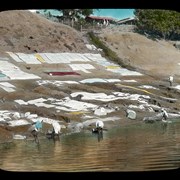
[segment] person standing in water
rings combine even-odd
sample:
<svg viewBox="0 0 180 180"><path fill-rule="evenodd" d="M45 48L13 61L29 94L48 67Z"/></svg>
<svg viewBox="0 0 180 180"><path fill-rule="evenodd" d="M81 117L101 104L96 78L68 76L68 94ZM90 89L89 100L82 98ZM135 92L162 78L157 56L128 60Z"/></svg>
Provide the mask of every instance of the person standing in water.
<svg viewBox="0 0 180 180"><path fill-rule="evenodd" d="M61 125L56 121L55 120L52 124L53 128L53 133L52 131L53 138L55 141L55 136L59 137L58 138L58 140L60 140L60 136L59 138L61 131Z"/></svg>
<svg viewBox="0 0 180 180"><path fill-rule="evenodd" d="M166 110L164 109L162 109L162 121L165 122L166 122L168 118L168 114Z"/></svg>
<svg viewBox="0 0 180 180"><path fill-rule="evenodd" d="M36 143L39 144L38 134L39 132L42 128L42 124L43 120L38 120L34 123L33 123L31 128L30 129L31 133L33 136Z"/></svg>

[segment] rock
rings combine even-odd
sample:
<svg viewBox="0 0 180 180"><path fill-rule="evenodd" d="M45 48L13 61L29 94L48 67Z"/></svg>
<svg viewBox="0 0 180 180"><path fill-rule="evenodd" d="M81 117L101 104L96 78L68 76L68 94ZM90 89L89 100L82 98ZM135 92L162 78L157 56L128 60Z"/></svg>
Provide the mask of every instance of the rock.
<svg viewBox="0 0 180 180"><path fill-rule="evenodd" d="M177 47L175 48L180 49L180 41L176 41L178 42L174 43L174 47Z"/></svg>
<svg viewBox="0 0 180 180"><path fill-rule="evenodd" d="M128 118L131 119L136 119L136 112L132 110L127 109L126 111L127 115Z"/></svg>
<svg viewBox="0 0 180 180"><path fill-rule="evenodd" d="M13 135L13 139L26 139L26 136L20 135L16 134L18 135Z"/></svg>
<svg viewBox="0 0 180 180"><path fill-rule="evenodd" d="M97 108L94 112L94 114L100 116L107 115L107 112L105 108L104 107L101 107Z"/></svg>
<svg viewBox="0 0 180 180"><path fill-rule="evenodd" d="M18 119L20 119L20 113L16 112L15 112L13 116L13 118L17 120Z"/></svg>

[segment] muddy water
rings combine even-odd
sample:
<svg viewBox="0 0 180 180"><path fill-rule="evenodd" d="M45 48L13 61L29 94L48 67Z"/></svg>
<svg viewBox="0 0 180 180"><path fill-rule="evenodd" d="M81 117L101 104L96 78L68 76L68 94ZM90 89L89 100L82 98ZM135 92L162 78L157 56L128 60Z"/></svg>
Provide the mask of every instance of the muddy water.
<svg viewBox="0 0 180 180"><path fill-rule="evenodd" d="M5 170L14 171L31 171L66 172L113 171L143 171L160 170L175 169L180 167L180 120L173 123L165 125L159 122L154 124L142 124L123 127L119 127L106 131L104 131L103 136L99 136L88 131L79 133L75 133L61 136L60 141L53 142L52 140L44 139L40 139L40 145L38 145L32 141L17 140L12 144L0 145L0 168Z"/></svg>

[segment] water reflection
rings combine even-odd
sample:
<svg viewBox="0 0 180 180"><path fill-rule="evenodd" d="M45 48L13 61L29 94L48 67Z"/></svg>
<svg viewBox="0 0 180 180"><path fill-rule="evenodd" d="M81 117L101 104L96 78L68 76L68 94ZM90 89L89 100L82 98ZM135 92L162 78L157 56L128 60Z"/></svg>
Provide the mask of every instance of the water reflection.
<svg viewBox="0 0 180 180"><path fill-rule="evenodd" d="M48 138L40 139L39 146L33 141L23 141L17 140L11 145L4 147L1 144L0 152L1 156L0 163L0 168L5 170L18 171L45 171L62 172L105 171L144 171L166 169L174 169L180 167L180 122L168 124L165 125L161 123L132 125L127 127L119 127L106 131L101 134L93 134L89 131L65 135L61 135L60 140L46 139Z"/></svg>
<svg viewBox="0 0 180 180"><path fill-rule="evenodd" d="M103 131L99 131L95 132L92 132L92 134L94 137L95 135L98 141L99 142L103 140Z"/></svg>
<svg viewBox="0 0 180 180"><path fill-rule="evenodd" d="M103 141L103 131L102 131L98 133L98 141L99 143L102 139Z"/></svg>

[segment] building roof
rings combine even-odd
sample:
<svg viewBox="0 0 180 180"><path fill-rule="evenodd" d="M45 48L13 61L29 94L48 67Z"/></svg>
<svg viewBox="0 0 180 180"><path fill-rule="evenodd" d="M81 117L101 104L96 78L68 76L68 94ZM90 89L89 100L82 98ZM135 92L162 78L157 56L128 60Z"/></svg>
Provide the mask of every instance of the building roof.
<svg viewBox="0 0 180 180"><path fill-rule="evenodd" d="M116 19L109 17L95 16L86 16L89 18L96 20L105 20L116 21Z"/></svg>
<svg viewBox="0 0 180 180"><path fill-rule="evenodd" d="M117 21L118 24L124 23L130 21L135 20L135 18L133 17L129 17L131 18L127 18L120 20Z"/></svg>

